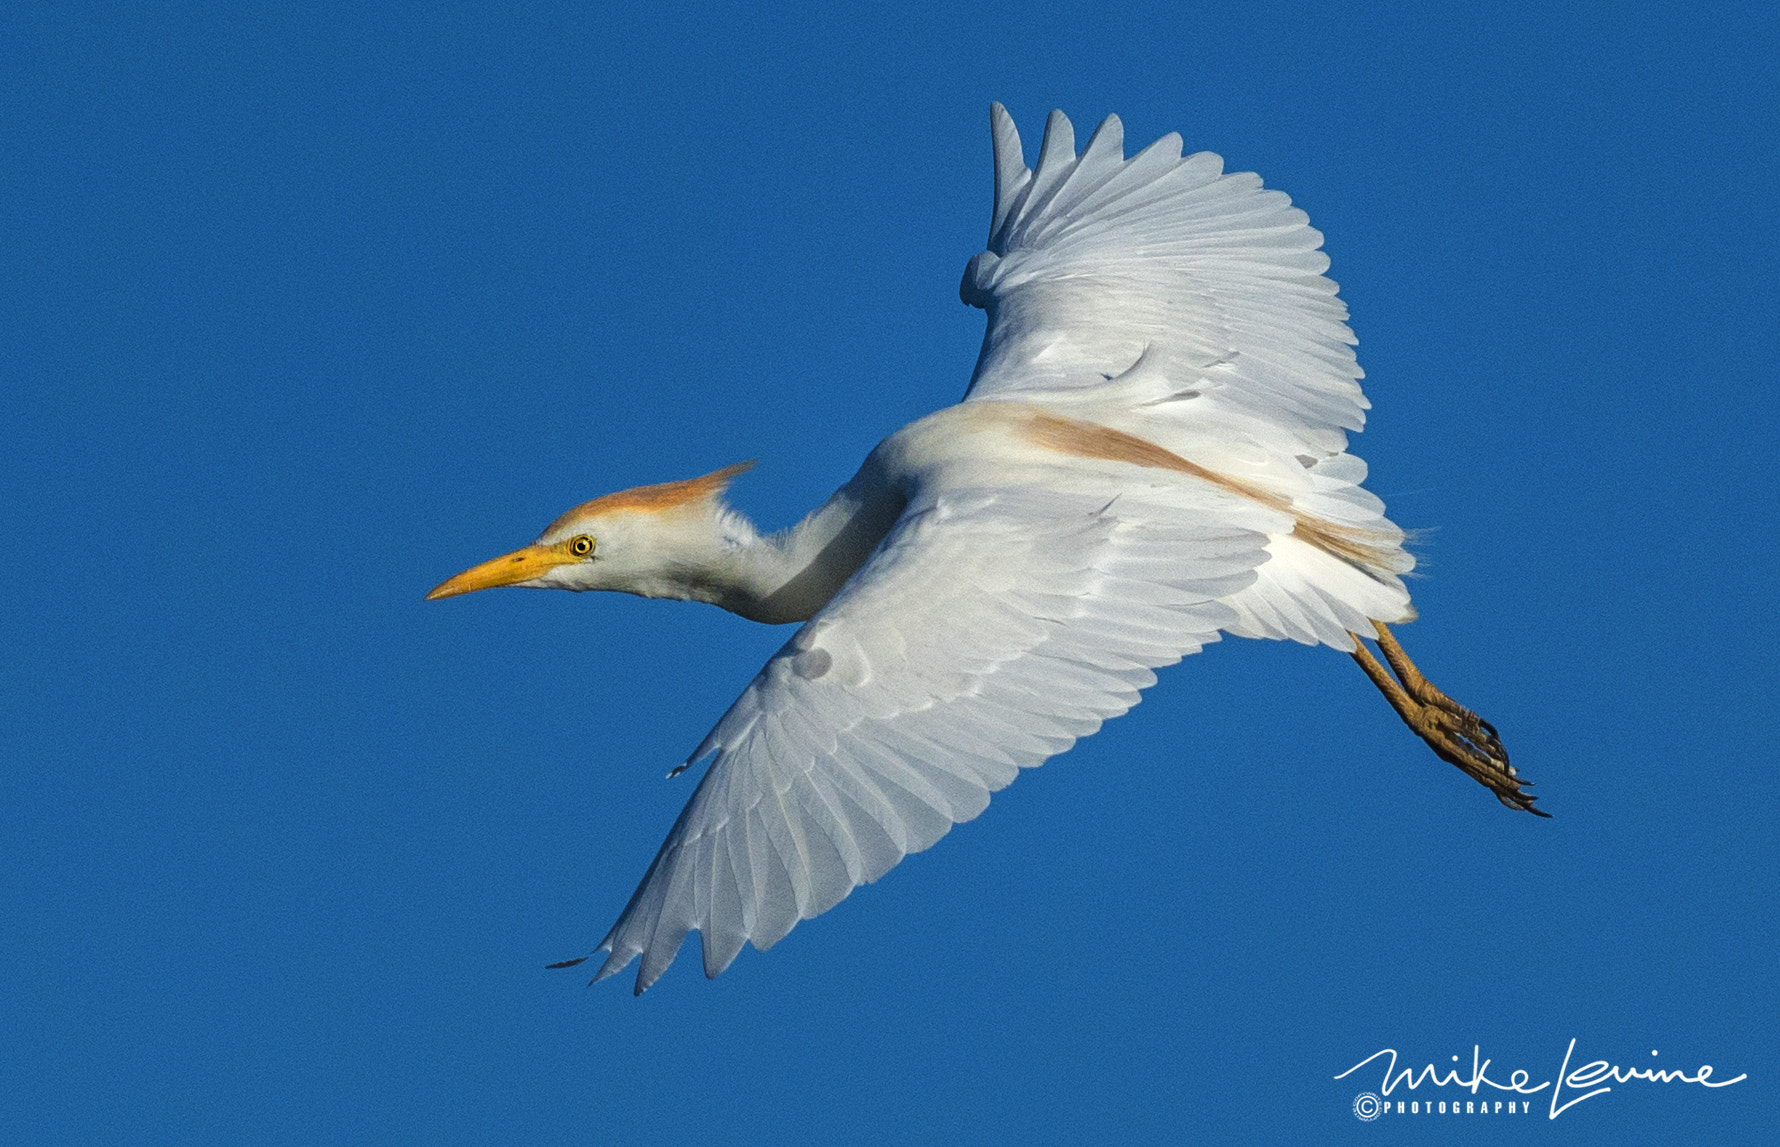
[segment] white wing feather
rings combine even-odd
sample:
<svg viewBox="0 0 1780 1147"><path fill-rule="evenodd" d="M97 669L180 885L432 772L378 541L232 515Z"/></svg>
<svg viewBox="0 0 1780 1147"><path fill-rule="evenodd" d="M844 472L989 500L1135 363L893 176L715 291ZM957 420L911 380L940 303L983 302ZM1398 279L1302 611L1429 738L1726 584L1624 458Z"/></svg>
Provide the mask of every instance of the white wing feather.
<svg viewBox="0 0 1780 1147"><path fill-rule="evenodd" d="M1180 136L1171 134L1126 160L1119 119L1105 119L1078 157L1071 123L1060 111L1050 114L1035 171L1025 166L1019 133L999 103L991 113L996 169L995 208L987 249L970 260L959 292L966 302L988 310L988 327L967 400L1028 400L1120 428L1284 498L1307 517L1357 531L1374 549L1364 573L1296 539L1278 538L1255 586L1230 602L1240 616L1227 633L1349 647L1348 630L1366 631L1368 618L1397 622L1415 616L1399 576L1415 565L1380 501L1363 487L1366 463L1346 453L1346 431L1361 429L1366 408L1345 309L1328 277L1321 236L1283 193L1263 189L1258 175L1223 173L1220 157L1205 152L1182 158Z"/></svg>
<svg viewBox="0 0 1780 1147"><path fill-rule="evenodd" d="M1252 173L1223 174L1221 158L1208 152L1182 157L1180 136L1171 133L1129 160L1124 157L1121 121L1109 115L1077 157L1071 123L1061 112L1051 112L1035 172L1024 165L1019 134L1004 107L991 109L996 170L995 208L988 249L971 260L960 288L963 301L988 310L987 333L967 398L1099 388L1144 360L1154 399L1192 395L1191 417L1250 417L1294 433L1312 455L1340 453L1348 430L1359 430L1367 409L1344 307L1327 277L1321 235L1282 192L1266 190Z"/></svg>
<svg viewBox="0 0 1780 1147"><path fill-rule="evenodd" d="M1202 489L1151 490L1107 504L1107 496L1017 488L949 491L913 504L871 560L765 667L692 756L715 758L623 914L598 948L609 953L597 976L611 976L640 955L638 993L661 976L689 931L701 931L706 975L721 973L747 941L765 950L802 919L815 916L984 809L991 793L1130 708L1154 678L1152 671L1212 641L1237 615L1219 600L1248 586L1283 515Z"/></svg>

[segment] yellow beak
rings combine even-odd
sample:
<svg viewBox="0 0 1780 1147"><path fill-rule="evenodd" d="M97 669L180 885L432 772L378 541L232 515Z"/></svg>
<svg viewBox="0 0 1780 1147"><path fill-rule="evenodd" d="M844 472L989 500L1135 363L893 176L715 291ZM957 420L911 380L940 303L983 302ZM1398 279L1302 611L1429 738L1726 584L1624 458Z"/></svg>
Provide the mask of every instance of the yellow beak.
<svg viewBox="0 0 1780 1147"><path fill-rule="evenodd" d="M534 544L470 568L440 584L426 595L426 600L434 600L468 593L488 588L512 585L540 577L555 567L581 560L557 547Z"/></svg>

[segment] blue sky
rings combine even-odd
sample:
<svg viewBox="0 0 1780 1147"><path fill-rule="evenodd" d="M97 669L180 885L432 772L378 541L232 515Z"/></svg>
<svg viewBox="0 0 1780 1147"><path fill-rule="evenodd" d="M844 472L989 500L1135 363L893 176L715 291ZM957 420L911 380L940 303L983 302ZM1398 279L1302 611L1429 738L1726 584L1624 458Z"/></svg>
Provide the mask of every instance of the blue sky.
<svg viewBox="0 0 1780 1147"><path fill-rule="evenodd" d="M1774 17L1757 8L1506 6L1007 5L654 10L651 6L259 6L13 6L0 20L0 277L4 693L0 1138L18 1142L1185 1141L1755 1141L1780 1099L1771 540L1775 536ZM1356 445L1398 522L1424 530L1409 648L1434 680L1494 721L1555 820L1513 815L1415 741L1343 656L1231 639L1167 672L1139 709L997 796L986 814L712 983L688 954L646 997L543 965L588 951L621 908L693 783L663 780L785 635L701 606L512 591L423 604L424 591L598 493L760 458L732 496L765 526L787 525L846 478L877 439L963 393L983 325L955 288L990 219L989 101L1006 102L1033 143L1052 106L1086 128L1117 111L1134 147L1169 131L1288 192L1322 230L1357 331L1374 416ZM1574 1038L1577 1059L1749 1075L1731 1088L1623 1083L1548 1120L1548 1089L1528 1114L1356 1121L1349 1106L1381 1073L1333 1076L1385 1047L1414 1067L1480 1055L1549 1080ZM1430 1084L1388 1099L1466 1099Z"/></svg>

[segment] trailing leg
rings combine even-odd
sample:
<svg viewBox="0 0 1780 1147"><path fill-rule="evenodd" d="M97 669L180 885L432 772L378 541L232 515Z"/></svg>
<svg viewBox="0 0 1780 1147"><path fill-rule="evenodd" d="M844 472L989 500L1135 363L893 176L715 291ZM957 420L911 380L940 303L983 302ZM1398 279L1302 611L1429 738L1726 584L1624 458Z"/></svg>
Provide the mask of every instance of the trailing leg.
<svg viewBox="0 0 1780 1147"><path fill-rule="evenodd" d="M1493 726L1443 693L1421 674L1383 623L1374 621L1378 646L1390 668L1388 673L1356 634L1353 657L1404 721L1442 759L1454 765L1491 790L1504 805L1540 816L1550 816L1533 806L1534 796L1523 791L1522 786L1532 783L1519 778Z"/></svg>

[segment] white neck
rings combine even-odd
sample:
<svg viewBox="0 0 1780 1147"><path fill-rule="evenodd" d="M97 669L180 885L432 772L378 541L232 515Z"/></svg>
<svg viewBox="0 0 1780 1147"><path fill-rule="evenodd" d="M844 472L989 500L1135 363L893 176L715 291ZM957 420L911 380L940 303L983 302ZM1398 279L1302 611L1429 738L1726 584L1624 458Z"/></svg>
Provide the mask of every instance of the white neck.
<svg viewBox="0 0 1780 1147"><path fill-rule="evenodd" d="M748 619L769 623L803 621L814 615L870 556L902 511L903 500L863 472L790 530L764 539L755 533L753 544L744 548L739 570L742 574L715 603Z"/></svg>
<svg viewBox="0 0 1780 1147"><path fill-rule="evenodd" d="M867 559L901 513L903 501L870 465L790 530L763 536L745 516L713 500L671 522L656 518L647 534L612 539L631 551L632 561L625 561L614 551L612 564L603 563L599 584L576 584L566 588L616 589L645 596L707 602L752 620L773 624L808 620Z"/></svg>

